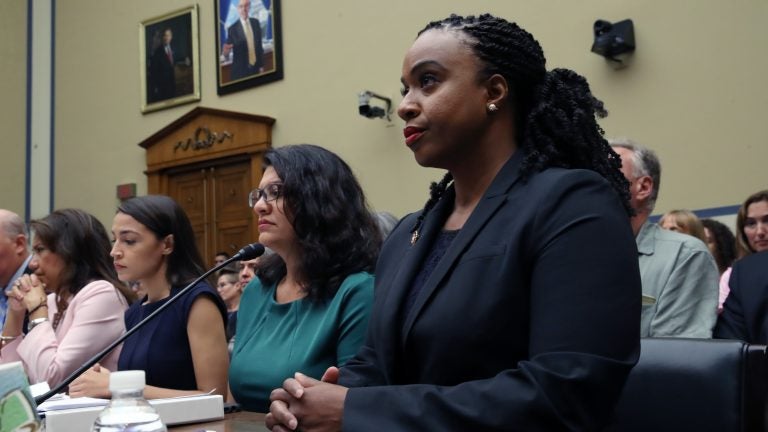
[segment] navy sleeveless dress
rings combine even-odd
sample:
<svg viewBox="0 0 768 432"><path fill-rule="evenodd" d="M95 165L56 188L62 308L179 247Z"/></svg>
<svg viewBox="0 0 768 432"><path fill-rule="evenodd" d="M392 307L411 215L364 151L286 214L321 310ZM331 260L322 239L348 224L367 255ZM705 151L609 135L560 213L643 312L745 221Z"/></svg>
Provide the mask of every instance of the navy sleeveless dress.
<svg viewBox="0 0 768 432"><path fill-rule="evenodd" d="M197 386L187 331L187 321L193 303L199 296L207 296L216 304L221 313L225 327L227 319L226 307L216 291L207 282L201 282L131 336L124 342L118 362L118 370L144 370L146 374L146 385L179 390L197 390ZM184 286L172 287L170 296L160 301L144 305L145 298L132 304L125 313L125 329L130 329L147 316L156 310L181 290Z"/></svg>

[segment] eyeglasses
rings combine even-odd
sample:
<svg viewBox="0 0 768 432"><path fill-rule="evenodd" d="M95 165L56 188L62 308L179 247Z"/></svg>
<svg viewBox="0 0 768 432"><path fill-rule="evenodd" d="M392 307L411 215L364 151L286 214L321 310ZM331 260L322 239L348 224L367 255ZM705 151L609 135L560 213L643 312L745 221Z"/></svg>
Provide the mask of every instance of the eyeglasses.
<svg viewBox="0 0 768 432"><path fill-rule="evenodd" d="M282 194L283 185L279 183L273 183L268 185L264 189L259 188L253 189L249 194L248 199L249 207L254 207L258 201L264 198L265 202L269 202L274 201L279 198Z"/></svg>

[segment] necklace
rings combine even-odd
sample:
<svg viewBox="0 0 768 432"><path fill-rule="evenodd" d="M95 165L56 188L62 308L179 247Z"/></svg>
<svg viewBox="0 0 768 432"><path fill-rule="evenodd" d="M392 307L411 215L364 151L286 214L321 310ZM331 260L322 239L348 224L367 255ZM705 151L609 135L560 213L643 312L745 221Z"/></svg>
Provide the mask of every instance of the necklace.
<svg viewBox="0 0 768 432"><path fill-rule="evenodd" d="M63 318L65 314L67 309L68 303L63 305L63 309L59 311L58 309L54 316L52 324L53 329L56 330L60 322Z"/></svg>

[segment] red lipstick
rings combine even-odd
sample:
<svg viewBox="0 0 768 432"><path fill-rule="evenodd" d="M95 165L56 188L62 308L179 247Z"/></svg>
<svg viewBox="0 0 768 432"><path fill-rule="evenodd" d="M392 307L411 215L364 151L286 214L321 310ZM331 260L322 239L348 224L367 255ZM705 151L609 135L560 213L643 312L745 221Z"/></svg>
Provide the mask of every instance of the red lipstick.
<svg viewBox="0 0 768 432"><path fill-rule="evenodd" d="M404 128L403 133L406 140L406 145L410 146L419 139L420 139L423 134L425 130L421 128L419 128L412 126Z"/></svg>

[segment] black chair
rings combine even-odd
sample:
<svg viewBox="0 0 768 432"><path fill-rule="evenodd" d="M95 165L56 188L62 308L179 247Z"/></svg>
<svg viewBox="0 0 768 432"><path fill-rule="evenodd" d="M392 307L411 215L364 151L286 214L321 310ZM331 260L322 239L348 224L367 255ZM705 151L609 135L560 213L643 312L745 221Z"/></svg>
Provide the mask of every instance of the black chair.
<svg viewBox="0 0 768 432"><path fill-rule="evenodd" d="M605 430L611 432L679 432L696 431L739 432L768 430L766 426L766 396L768 389L766 346L749 344L741 341L724 340L670 338L643 338L641 342L641 353L639 361L629 376L616 408L613 423Z"/></svg>

